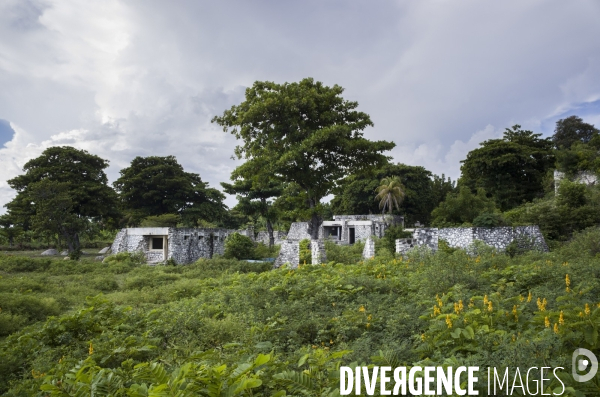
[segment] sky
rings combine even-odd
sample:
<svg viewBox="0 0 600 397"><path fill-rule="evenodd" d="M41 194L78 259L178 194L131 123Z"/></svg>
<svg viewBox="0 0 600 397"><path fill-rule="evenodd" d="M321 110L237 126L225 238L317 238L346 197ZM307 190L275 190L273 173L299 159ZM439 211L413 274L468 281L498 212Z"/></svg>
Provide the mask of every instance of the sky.
<svg viewBox="0 0 600 397"><path fill-rule="evenodd" d="M267 0L213 1L104 0L100 2L68 0L0 0L0 206L11 200L15 193L5 181L21 173L24 164L50 146L72 145L109 160L108 177L112 183L135 156L175 156L188 172L198 173L205 182L218 189L239 162L231 158L236 140L209 120L244 99L244 90L256 81L292 82L307 77L345 88L343 98L359 102L358 110L368 113L375 125L364 132L367 139L395 141L397 147L389 153L395 161L420 166L455 179L460 176L460 161L483 140L500 137L505 128L517 124L550 137L557 120L575 114L600 127L600 0L508 0L497 2L474 0L414 0L410 1L322 0L286 1ZM228 196L227 205L235 206L235 199Z"/></svg>

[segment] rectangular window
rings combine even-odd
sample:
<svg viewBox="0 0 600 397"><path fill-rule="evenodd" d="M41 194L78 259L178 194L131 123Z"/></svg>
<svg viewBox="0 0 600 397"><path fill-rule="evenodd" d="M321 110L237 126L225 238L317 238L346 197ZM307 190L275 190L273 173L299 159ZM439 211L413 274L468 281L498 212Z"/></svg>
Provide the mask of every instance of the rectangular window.
<svg viewBox="0 0 600 397"><path fill-rule="evenodd" d="M152 240L152 249L155 250L162 250L163 248L163 237L153 237Z"/></svg>

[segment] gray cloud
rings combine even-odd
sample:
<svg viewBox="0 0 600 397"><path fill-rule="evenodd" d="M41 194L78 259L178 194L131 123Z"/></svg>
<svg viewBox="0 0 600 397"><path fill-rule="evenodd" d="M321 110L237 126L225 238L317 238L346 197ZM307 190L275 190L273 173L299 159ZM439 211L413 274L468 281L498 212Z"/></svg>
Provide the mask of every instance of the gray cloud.
<svg viewBox="0 0 600 397"><path fill-rule="evenodd" d="M83 2L72 0L21 1L7 0L0 7L0 118L8 120L16 132L13 139L0 151L0 204L4 204L13 194L4 181L18 174L23 163L51 145L74 145L111 160L109 176L113 181L135 155L176 155L180 162L214 186L227 179L236 162L230 159L236 141L210 122L210 118L243 99L244 88L257 80L294 81L310 76L329 84L345 86L345 98L358 101L362 110L370 114L376 126L366 132L368 138L393 140L399 146L392 152L396 160L425 167L457 178L461 159L482 140L500 136L504 128L516 123L549 135L557 118L582 111L587 121L600 121L600 24L600 4L596 1L511 1L491 3L472 0L403 2L321 1L289 2L261 1L203 2L123 1Z"/></svg>

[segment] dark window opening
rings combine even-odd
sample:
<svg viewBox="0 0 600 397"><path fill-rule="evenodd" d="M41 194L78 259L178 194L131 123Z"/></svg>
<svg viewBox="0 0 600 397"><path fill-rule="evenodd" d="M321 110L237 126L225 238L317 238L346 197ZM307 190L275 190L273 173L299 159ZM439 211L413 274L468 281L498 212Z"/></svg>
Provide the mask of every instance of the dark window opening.
<svg viewBox="0 0 600 397"><path fill-rule="evenodd" d="M349 228L349 244L354 244L355 242L355 228Z"/></svg>
<svg viewBox="0 0 600 397"><path fill-rule="evenodd" d="M184 240L188 240L189 236L188 235L184 235Z"/></svg>
<svg viewBox="0 0 600 397"><path fill-rule="evenodd" d="M154 237L156 238L152 238L152 249L155 250L162 250L163 248L163 238L161 237L158 238Z"/></svg>

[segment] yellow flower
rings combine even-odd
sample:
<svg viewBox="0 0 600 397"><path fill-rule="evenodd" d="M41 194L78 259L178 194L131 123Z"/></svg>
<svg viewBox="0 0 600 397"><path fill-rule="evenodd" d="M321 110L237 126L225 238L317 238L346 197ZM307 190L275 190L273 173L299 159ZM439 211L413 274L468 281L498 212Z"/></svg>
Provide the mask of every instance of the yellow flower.
<svg viewBox="0 0 600 397"><path fill-rule="evenodd" d="M452 321L449 314L448 316L447 314L446 318L445 322L446 322L448 328L452 328Z"/></svg>
<svg viewBox="0 0 600 397"><path fill-rule="evenodd" d="M558 328L558 324L556 323L555 322L553 329L554 333L558 334L559 330Z"/></svg>
<svg viewBox="0 0 600 397"><path fill-rule="evenodd" d="M488 296L486 295L485 294L483 302L484 306L488 304Z"/></svg>
<svg viewBox="0 0 600 397"><path fill-rule="evenodd" d="M493 312L493 305L492 301L488 301L488 305L487 310L491 312L492 310Z"/></svg>
<svg viewBox="0 0 600 397"><path fill-rule="evenodd" d="M425 338L425 334L421 334L421 340L424 341L425 341L426 337Z"/></svg>
<svg viewBox="0 0 600 397"><path fill-rule="evenodd" d="M89 355L92 355L94 352L94 350L92 342L90 342L89 349Z"/></svg>
<svg viewBox="0 0 600 397"><path fill-rule="evenodd" d="M566 292L570 292L570 287L569 289L571 282L570 278L568 274L567 273L565 278L566 288Z"/></svg>
<svg viewBox="0 0 600 397"><path fill-rule="evenodd" d="M436 295L436 300L439 307L442 308L443 304L442 300L441 300L437 294Z"/></svg>
<svg viewBox="0 0 600 397"><path fill-rule="evenodd" d="M560 311L559 322L560 325L564 325L564 318L563 311Z"/></svg>
<svg viewBox="0 0 600 397"><path fill-rule="evenodd" d="M539 300L541 299L539 297L537 300L537 306L540 312L541 311L544 312L547 304L547 301L545 297L543 300Z"/></svg>
<svg viewBox="0 0 600 397"><path fill-rule="evenodd" d="M367 318L368 321L371 321L372 320L372 316L370 313Z"/></svg>
<svg viewBox="0 0 600 397"><path fill-rule="evenodd" d="M521 303L522 302L526 299L521 295L519 295L519 299Z"/></svg>
<svg viewBox="0 0 600 397"><path fill-rule="evenodd" d="M551 327L550 326L550 322L548 316L546 316L544 321L546 329L547 328Z"/></svg>
<svg viewBox="0 0 600 397"><path fill-rule="evenodd" d="M332 302L332 306L335 307L336 303L334 302Z"/></svg>
<svg viewBox="0 0 600 397"><path fill-rule="evenodd" d="M585 314L589 316L591 312L591 310L589 304L586 303L585 306Z"/></svg>
<svg viewBox="0 0 600 397"><path fill-rule="evenodd" d="M532 296L531 292L529 292L527 300L527 302L531 302L532 298Z"/></svg>
<svg viewBox="0 0 600 397"><path fill-rule="evenodd" d="M366 326L368 328L370 328L371 324L369 323L367 323Z"/></svg>
<svg viewBox="0 0 600 397"><path fill-rule="evenodd" d="M441 310L435 305L434 304L433 315L435 316L441 314Z"/></svg>
<svg viewBox="0 0 600 397"><path fill-rule="evenodd" d="M359 307L359 312L365 312L365 308L364 305L361 305L360 309Z"/></svg>

